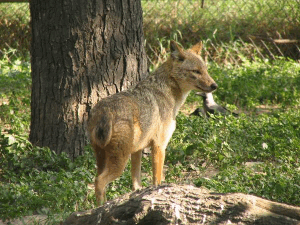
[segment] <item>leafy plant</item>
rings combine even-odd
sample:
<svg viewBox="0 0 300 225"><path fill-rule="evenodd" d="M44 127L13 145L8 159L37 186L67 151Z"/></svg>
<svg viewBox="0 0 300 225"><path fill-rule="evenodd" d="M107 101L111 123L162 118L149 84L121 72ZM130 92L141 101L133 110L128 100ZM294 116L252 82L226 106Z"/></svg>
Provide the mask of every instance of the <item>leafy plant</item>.
<svg viewBox="0 0 300 225"><path fill-rule="evenodd" d="M211 179L200 178L194 183L198 186L205 186L218 192L225 193L240 192L257 195L268 199L292 204L296 205L300 205L300 195L299 191L300 187L300 179L299 172L289 165L268 163L261 163L253 168L249 168L244 166L236 167L238 166L232 166L227 168Z"/></svg>
<svg viewBox="0 0 300 225"><path fill-rule="evenodd" d="M232 67L232 66L221 67L216 65L211 66L210 72L217 82L221 84L217 92L217 96L220 100L243 107L249 108L264 104L265 105L271 105L281 104L284 106L299 104L299 99L300 95L298 90L300 85L299 75L300 73L300 65L295 61L279 58L275 61L263 61L259 60L251 62L246 60L239 66Z"/></svg>
<svg viewBox="0 0 300 225"><path fill-rule="evenodd" d="M16 136L12 139L10 135L5 134L1 134L0 141L1 145L0 154L2 156L0 161L1 167L1 186L0 209L3 214L4 219L12 218L24 215L40 213L44 214L62 212L60 211L68 212L88 208L94 205L94 201L88 193L87 184L92 183L94 176L94 158L91 149L86 149L86 154L78 158L73 162L64 154L57 155L52 151L47 148L42 148L34 147L25 139Z"/></svg>

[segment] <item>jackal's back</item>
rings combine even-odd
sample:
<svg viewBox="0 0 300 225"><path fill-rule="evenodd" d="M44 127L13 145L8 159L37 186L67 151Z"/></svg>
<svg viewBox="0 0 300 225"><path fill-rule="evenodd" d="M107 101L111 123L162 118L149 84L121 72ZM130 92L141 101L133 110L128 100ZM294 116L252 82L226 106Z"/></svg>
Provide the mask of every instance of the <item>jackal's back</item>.
<svg viewBox="0 0 300 225"><path fill-rule="evenodd" d="M149 144L151 137L156 130L155 127L162 126L167 121L173 118L174 101L171 97L170 91L165 81L153 75L141 82L134 88L105 98L98 102L92 111L88 123L88 130L90 137L92 143L97 143L101 148L105 147L113 136L121 136L126 137L127 141L138 142L143 142L138 146L142 148L145 147ZM148 140L144 140L142 139L148 138Z"/></svg>

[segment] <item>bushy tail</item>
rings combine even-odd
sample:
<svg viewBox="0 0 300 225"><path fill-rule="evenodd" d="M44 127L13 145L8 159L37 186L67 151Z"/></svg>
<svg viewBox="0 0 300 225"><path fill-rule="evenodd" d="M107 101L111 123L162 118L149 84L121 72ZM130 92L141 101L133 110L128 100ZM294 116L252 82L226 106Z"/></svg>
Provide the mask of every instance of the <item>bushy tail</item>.
<svg viewBox="0 0 300 225"><path fill-rule="evenodd" d="M112 119L113 119L111 114L103 114L105 115L101 115L101 119L99 120L97 126L96 124L92 133L92 141L98 145L99 147L103 148L110 142L112 134Z"/></svg>

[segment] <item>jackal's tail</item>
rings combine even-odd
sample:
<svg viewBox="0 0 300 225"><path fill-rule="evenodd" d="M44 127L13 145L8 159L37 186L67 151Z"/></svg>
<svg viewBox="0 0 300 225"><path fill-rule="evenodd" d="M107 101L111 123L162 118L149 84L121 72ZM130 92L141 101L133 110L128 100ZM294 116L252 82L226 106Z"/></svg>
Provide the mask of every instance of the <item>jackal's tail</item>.
<svg viewBox="0 0 300 225"><path fill-rule="evenodd" d="M95 126L92 132L91 137L92 142L96 143L99 147L103 148L110 142L112 134L112 121L113 119L111 114L103 114L105 115L101 115L101 117L97 124Z"/></svg>

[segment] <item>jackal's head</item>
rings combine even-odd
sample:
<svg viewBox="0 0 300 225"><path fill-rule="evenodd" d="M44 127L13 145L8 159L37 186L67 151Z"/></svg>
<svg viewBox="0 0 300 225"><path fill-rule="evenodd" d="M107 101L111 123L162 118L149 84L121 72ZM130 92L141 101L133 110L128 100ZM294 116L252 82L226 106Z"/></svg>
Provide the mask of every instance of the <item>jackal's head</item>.
<svg viewBox="0 0 300 225"><path fill-rule="evenodd" d="M179 84L185 91L194 90L198 90L204 92L211 92L219 86L215 82L210 76L207 71L207 67L199 55L202 49L202 41L193 46L187 50L182 49L184 48L179 47L177 43L171 40L171 50L172 72L172 76L177 80Z"/></svg>

